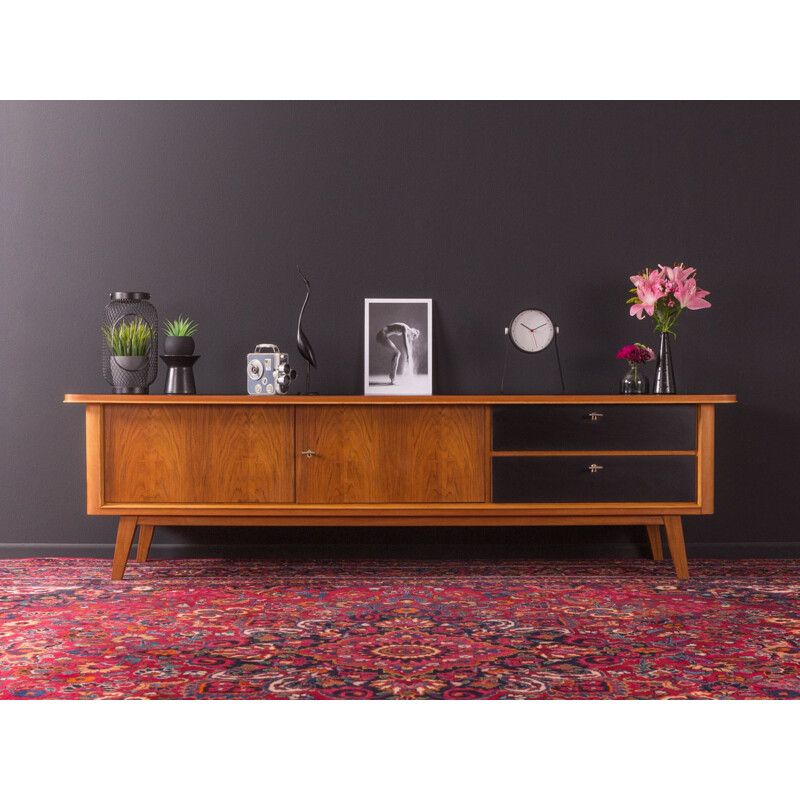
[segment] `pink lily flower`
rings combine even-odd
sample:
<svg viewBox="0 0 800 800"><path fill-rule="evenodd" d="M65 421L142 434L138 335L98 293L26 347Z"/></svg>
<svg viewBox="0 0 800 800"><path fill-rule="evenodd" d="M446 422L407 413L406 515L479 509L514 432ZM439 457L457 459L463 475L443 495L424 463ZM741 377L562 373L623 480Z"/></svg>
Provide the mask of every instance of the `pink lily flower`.
<svg viewBox="0 0 800 800"><path fill-rule="evenodd" d="M647 313L650 317L653 315L656 302L665 295L662 288L661 281L661 273L655 271L645 271L644 275L635 275L630 278L637 290L637 296L641 302L631 304L630 315L635 316L639 319L643 319L643 313Z"/></svg>
<svg viewBox="0 0 800 800"><path fill-rule="evenodd" d="M703 298L710 292L699 289L694 278L690 278L680 283L678 287L674 292L674 298L679 301L682 308L688 308L692 310L707 308L711 306L709 302Z"/></svg>
<svg viewBox="0 0 800 800"><path fill-rule="evenodd" d="M659 266L666 274L670 281L680 284L689 278L692 274L697 271L693 268L688 268L683 264L677 264L672 267L664 267L660 265Z"/></svg>
<svg viewBox="0 0 800 800"><path fill-rule="evenodd" d="M646 269L641 273L636 275L630 276L630 279L637 288L644 283L648 283L655 286L660 285L661 277L661 273L657 270L650 270Z"/></svg>

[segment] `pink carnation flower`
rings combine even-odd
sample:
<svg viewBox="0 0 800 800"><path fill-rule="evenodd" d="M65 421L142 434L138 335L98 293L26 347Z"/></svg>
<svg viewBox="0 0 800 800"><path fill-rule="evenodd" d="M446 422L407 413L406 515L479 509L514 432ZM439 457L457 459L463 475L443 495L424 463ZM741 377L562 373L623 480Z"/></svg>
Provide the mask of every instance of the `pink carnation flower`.
<svg viewBox="0 0 800 800"><path fill-rule="evenodd" d="M653 350L638 343L634 345L627 345L621 348L617 354L617 358L626 360L632 365L645 363L655 358L655 355Z"/></svg>

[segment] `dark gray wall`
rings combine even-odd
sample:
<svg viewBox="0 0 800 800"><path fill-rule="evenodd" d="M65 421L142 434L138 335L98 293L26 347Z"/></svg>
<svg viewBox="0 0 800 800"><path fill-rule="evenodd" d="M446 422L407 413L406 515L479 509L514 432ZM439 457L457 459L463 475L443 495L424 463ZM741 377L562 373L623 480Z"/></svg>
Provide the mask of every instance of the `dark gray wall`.
<svg viewBox="0 0 800 800"><path fill-rule="evenodd" d="M629 318L625 302L631 273L678 259L696 267L713 308L684 314L673 350L679 392L738 393L740 404L718 410L717 514L685 520L689 555L800 555L800 539L794 522L798 435L796 337L800 104L790 103L563 102L285 103L8 102L0 104L0 345L2 393L0 489L3 517L0 552L7 555L109 554L115 528L112 518L87 518L84 511L83 408L62 405L63 393L102 393L99 327L110 290L149 290L162 317L186 313L200 322L196 376L200 393L244 392L244 355L259 341L276 341L299 362L292 339L304 288L294 269L299 263L314 287L304 326L319 359L314 386L322 393L361 394L363 362L363 297L434 297L434 390L438 393L497 393L507 324L524 305L546 308L561 327L560 346L568 392L615 392L622 369L614 354L623 343L657 341L650 323ZM267 555L503 555L636 554L644 538L639 530L527 531L485 531L165 531L156 535L160 552L235 554L254 541ZM507 390L536 393L559 390L553 348L536 357L512 353ZM163 371L152 390L163 392Z"/></svg>

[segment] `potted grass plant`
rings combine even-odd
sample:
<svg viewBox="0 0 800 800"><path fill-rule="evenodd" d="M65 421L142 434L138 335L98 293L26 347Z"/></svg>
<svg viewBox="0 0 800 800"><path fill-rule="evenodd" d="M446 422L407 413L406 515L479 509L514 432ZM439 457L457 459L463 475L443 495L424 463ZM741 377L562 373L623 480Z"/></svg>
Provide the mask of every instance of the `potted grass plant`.
<svg viewBox="0 0 800 800"><path fill-rule="evenodd" d="M199 326L190 319L180 316L176 319L165 323L164 328L165 337L164 350L166 355L172 355L189 356L194 353L195 345L194 336Z"/></svg>
<svg viewBox="0 0 800 800"><path fill-rule="evenodd" d="M122 319L115 324L103 327L102 331L105 337L111 359L122 369L128 372L136 372L148 366L152 335L150 325L143 319L139 317L131 319Z"/></svg>

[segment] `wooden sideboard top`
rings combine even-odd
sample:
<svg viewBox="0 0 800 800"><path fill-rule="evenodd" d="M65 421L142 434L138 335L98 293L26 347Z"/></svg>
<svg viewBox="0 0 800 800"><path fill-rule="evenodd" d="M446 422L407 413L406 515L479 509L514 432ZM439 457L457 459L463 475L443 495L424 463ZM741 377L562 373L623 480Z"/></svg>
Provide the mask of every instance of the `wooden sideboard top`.
<svg viewBox="0 0 800 800"><path fill-rule="evenodd" d="M660 394L636 395L607 394L575 395L437 395L415 396L361 395L288 395L272 397L241 395L179 395L65 394L64 403L81 404L166 404L238 405L259 404L298 405L354 405L373 404L406 405L422 404L455 405L571 404L575 405L594 404L728 404L737 402L736 395L664 395Z"/></svg>

